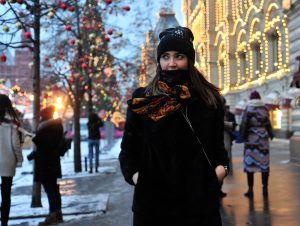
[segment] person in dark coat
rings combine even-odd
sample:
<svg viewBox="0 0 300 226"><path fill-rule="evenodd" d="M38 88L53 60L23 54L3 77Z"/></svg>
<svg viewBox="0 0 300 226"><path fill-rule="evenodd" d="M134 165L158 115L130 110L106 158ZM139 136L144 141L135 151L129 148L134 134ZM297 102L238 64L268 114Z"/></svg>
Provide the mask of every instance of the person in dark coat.
<svg viewBox="0 0 300 226"><path fill-rule="evenodd" d="M16 112L13 108L12 104L8 96L4 94L0 94L0 165L1 187L1 225L6 226L8 225L10 209L11 205L11 189L14 175L15 177L16 168L22 166L23 158L22 153L21 138L19 132L20 121Z"/></svg>
<svg viewBox="0 0 300 226"><path fill-rule="evenodd" d="M87 122L88 132L88 139L89 159L89 163L90 169L89 173L92 173L93 171L93 157L95 160L95 172L98 172L99 163L100 145L101 134L100 129L103 125L102 119L98 117L98 115L94 113L92 113L89 115L88 124ZM94 150L95 148L95 152L94 154Z"/></svg>
<svg viewBox="0 0 300 226"><path fill-rule="evenodd" d="M250 198L254 197L253 196L254 173L261 172L262 176L263 190L263 195L264 197L268 196L268 187L269 169L270 171L269 162L269 140L274 138L273 132L269 117L269 113L268 110L262 101L259 93L255 90L250 93L250 99L244 112L242 118L240 128L240 132L242 137L244 141L244 170L247 174L248 191L244 195Z"/></svg>
<svg viewBox="0 0 300 226"><path fill-rule="evenodd" d="M59 190L59 186L57 183L57 179L62 177L61 169L60 156L58 149L61 140L63 135L63 130L62 121L60 118L56 119L53 119L53 115L55 111L55 106L49 106L49 107L42 109L40 113L41 121L37 129L36 134L32 140L36 146L36 151L33 151L28 157L29 160L35 159L35 173L34 180L41 182L45 191L46 192L49 204L49 215L47 215L45 221L39 223L39 225L51 225L51 224L63 222L63 219L61 209L61 195Z"/></svg>
<svg viewBox="0 0 300 226"><path fill-rule="evenodd" d="M132 209L134 226L152 226L156 225L173 226L218 226L222 225L219 210L219 183L223 181L228 168L228 160L227 153L224 148L223 136L224 128L224 110L221 96L218 89L206 80L202 74L195 68L195 51L193 47L193 33L186 27L175 27L163 31L159 36L160 42L157 48L157 72L154 78L146 88L139 88L134 91L132 98L128 102L128 106L124 134L121 144L121 151L119 155L120 166L125 179L129 184L135 186Z"/></svg>

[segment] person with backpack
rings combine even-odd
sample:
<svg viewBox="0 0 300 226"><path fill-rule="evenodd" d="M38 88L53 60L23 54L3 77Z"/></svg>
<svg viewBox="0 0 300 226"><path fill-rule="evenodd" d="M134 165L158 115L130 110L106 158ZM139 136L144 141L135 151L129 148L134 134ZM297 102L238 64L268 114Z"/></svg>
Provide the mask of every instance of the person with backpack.
<svg viewBox="0 0 300 226"><path fill-rule="evenodd" d="M27 156L28 160L35 159L35 169L34 180L41 182L45 191L47 195L49 206L49 213L46 217L44 221L39 223L39 226L50 225L63 222L63 218L61 208L61 196L57 179L62 177L61 168L60 158L61 154L59 148L60 150L61 141L64 135L63 130L62 120L60 118L56 119L53 119L53 115L55 111L55 106L50 106L41 110L40 115L41 117L41 121L38 126L36 133L32 140L36 146L36 150Z"/></svg>
<svg viewBox="0 0 300 226"><path fill-rule="evenodd" d="M93 158L95 158L95 172L98 172L99 163L100 145L101 133L99 128L103 126L103 122L101 118L100 119L96 113L91 113L89 116L87 125L88 129L88 139L89 159L89 164L90 168L89 173L92 173L93 171ZM94 152L95 149L95 154Z"/></svg>
<svg viewBox="0 0 300 226"><path fill-rule="evenodd" d="M20 124L16 111L13 109L12 104L8 96L4 94L0 94L0 165L1 187L1 226L7 226L8 224L11 202L11 190L13 178L15 175L16 167L21 167L23 160L21 142L20 133L19 135L18 127Z"/></svg>

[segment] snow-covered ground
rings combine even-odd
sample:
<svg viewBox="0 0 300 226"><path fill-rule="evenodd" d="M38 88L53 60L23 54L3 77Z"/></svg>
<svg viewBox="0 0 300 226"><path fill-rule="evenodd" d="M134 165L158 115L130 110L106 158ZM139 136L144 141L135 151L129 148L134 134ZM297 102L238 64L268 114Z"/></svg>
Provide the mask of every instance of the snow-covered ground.
<svg viewBox="0 0 300 226"><path fill-rule="evenodd" d="M85 195L79 195L74 192L67 194L62 192L62 205L65 220L83 217L89 215L101 214L106 211L107 203L109 198L109 194ZM46 196L43 192L42 199L43 207L39 208L30 208L31 200L31 195L16 195L12 196L12 202L9 225L37 225L44 217L48 212L48 205ZM63 178L58 182L62 185L64 185L75 178L82 177L91 177L99 175L97 174L90 174L85 171L84 162L85 157L88 155L88 151L87 142L82 142L81 144L82 166L83 172L77 173L74 172L74 155L73 146L65 156L61 160ZM23 150L24 161L22 168L18 168L13 181L13 189L18 187L31 186L33 181L32 168L32 162L28 161L26 157L32 150ZM100 166L99 173L111 173L116 172L116 167L110 166L105 166L101 165L101 161L109 161L117 158L120 151L120 145L121 139L117 139L110 148L104 148L107 144L107 140L101 140L101 150L107 150L100 154Z"/></svg>

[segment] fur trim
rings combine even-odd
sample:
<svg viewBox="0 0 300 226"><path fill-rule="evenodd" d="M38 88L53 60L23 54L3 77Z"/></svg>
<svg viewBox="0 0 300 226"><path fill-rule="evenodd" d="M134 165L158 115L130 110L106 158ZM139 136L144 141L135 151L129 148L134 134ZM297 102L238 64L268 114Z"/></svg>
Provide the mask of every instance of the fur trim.
<svg viewBox="0 0 300 226"><path fill-rule="evenodd" d="M259 107L260 106L265 106L265 105L261 99L252 99L248 101L247 106Z"/></svg>

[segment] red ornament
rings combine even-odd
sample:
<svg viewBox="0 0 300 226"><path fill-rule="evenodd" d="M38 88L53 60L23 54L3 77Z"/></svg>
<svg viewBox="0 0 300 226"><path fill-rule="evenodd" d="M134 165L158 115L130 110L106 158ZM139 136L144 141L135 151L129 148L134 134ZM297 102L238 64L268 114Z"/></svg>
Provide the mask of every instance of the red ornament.
<svg viewBox="0 0 300 226"><path fill-rule="evenodd" d="M110 39L106 34L105 36L105 41L108 42L110 41Z"/></svg>
<svg viewBox="0 0 300 226"><path fill-rule="evenodd" d="M0 2L2 5L6 4L6 0L0 0Z"/></svg>
<svg viewBox="0 0 300 226"><path fill-rule="evenodd" d="M106 4L111 4L112 2L112 0L105 0Z"/></svg>
<svg viewBox="0 0 300 226"><path fill-rule="evenodd" d="M61 2L60 7L62 10L66 10L67 8L67 4L63 3L62 4Z"/></svg>
<svg viewBox="0 0 300 226"><path fill-rule="evenodd" d="M19 11L18 13L20 17L26 16L25 15L23 11ZM4 0L4 1L5 1L6 0Z"/></svg>
<svg viewBox="0 0 300 226"><path fill-rule="evenodd" d="M85 63L84 62L81 66L83 70L84 69L87 68L87 64Z"/></svg>
<svg viewBox="0 0 300 226"><path fill-rule="evenodd" d="M82 22L85 22L87 18L88 17L84 16L82 18Z"/></svg>
<svg viewBox="0 0 300 226"><path fill-rule="evenodd" d="M87 61L90 59L90 56L86 55L85 58Z"/></svg>
<svg viewBox="0 0 300 226"><path fill-rule="evenodd" d="M92 73L93 71L94 70L90 69L89 68L88 73Z"/></svg>
<svg viewBox="0 0 300 226"><path fill-rule="evenodd" d="M46 65L48 66L46 67L51 68L51 64L50 63Z"/></svg>
<svg viewBox="0 0 300 226"><path fill-rule="evenodd" d="M24 0L17 0L17 3L22 4L23 4Z"/></svg>
<svg viewBox="0 0 300 226"><path fill-rule="evenodd" d="M75 11L75 6L69 6L68 9L68 11L73 12Z"/></svg>
<svg viewBox="0 0 300 226"><path fill-rule="evenodd" d="M83 76L82 78L81 76L79 79L80 82L83 82L84 80Z"/></svg>
<svg viewBox="0 0 300 226"><path fill-rule="evenodd" d="M66 25L66 29L67 31L71 31L71 25Z"/></svg>
<svg viewBox="0 0 300 226"><path fill-rule="evenodd" d="M81 63L85 60L82 58L79 59L80 63Z"/></svg>
<svg viewBox="0 0 300 226"><path fill-rule="evenodd" d="M28 31L27 30L24 34L25 38L30 39L31 37L31 33Z"/></svg>
<svg viewBox="0 0 300 226"><path fill-rule="evenodd" d="M49 57L45 57L45 61L49 61Z"/></svg>
<svg viewBox="0 0 300 226"><path fill-rule="evenodd" d="M122 9L126 11L130 11L130 6L123 6Z"/></svg>
<svg viewBox="0 0 300 226"><path fill-rule="evenodd" d="M7 57L3 52L1 56L1 61L4 62L6 62L7 58Z"/></svg>
<svg viewBox="0 0 300 226"><path fill-rule="evenodd" d="M75 39L71 39L70 42L70 43L74 45L76 42L76 40Z"/></svg>
<svg viewBox="0 0 300 226"><path fill-rule="evenodd" d="M113 33L113 29L109 29L107 32L108 35L112 35Z"/></svg>

